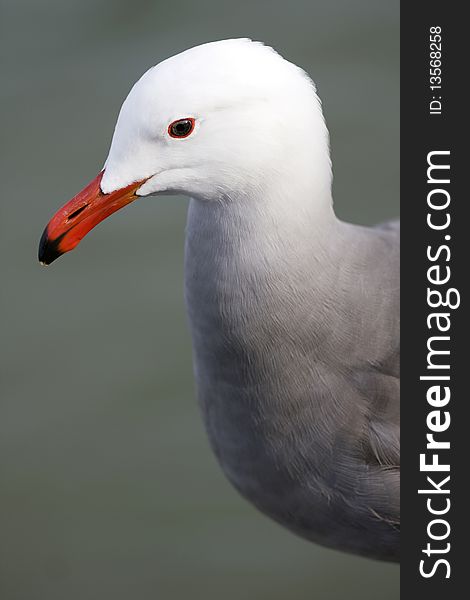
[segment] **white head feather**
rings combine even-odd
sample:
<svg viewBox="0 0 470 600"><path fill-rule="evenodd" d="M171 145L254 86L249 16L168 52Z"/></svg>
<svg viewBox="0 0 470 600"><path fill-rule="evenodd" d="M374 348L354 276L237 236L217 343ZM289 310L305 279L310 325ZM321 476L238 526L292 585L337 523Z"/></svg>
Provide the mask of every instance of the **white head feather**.
<svg viewBox="0 0 470 600"><path fill-rule="evenodd" d="M160 193L181 193L202 200L217 200L239 196L252 196L273 187L280 188L287 182L299 191L312 192L328 201L330 197L331 177L328 134L314 84L304 71L284 59L271 48L247 39L235 39L209 43L190 49L164 61L146 72L131 90L120 111L101 185L105 194L136 181L149 178L138 191L139 196ZM170 122L189 117L195 118L195 131L185 139L174 139L167 133Z"/></svg>

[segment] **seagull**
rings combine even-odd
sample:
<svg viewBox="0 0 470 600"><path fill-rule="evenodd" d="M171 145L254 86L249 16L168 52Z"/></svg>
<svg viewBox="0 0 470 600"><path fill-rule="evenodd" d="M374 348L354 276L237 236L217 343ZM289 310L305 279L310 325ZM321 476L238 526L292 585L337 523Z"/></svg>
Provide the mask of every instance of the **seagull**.
<svg viewBox="0 0 470 600"><path fill-rule="evenodd" d="M399 225L395 221L369 228L338 220L333 209L329 136L314 83L305 72L264 44L244 38L205 43L156 64L137 81L122 105L104 168L82 191L57 211L44 230L39 247L39 261L47 265L76 246L91 229L114 212L141 197L165 194L189 196L185 249L185 296L192 341L197 394L211 446L226 476L236 489L261 511L302 538L333 548L380 560L399 561Z"/></svg>

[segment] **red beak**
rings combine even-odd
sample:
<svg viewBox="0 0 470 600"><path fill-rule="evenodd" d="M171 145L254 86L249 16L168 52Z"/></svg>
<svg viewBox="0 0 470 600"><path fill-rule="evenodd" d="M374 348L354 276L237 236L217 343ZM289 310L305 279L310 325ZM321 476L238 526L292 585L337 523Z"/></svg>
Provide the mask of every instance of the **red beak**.
<svg viewBox="0 0 470 600"><path fill-rule="evenodd" d="M45 265L49 265L61 255L74 249L88 232L108 216L130 203L137 198L135 191L147 180L145 179L131 184L125 187L107 194L102 193L100 185L104 170L72 199L56 212L46 227L40 241L38 255L39 261Z"/></svg>

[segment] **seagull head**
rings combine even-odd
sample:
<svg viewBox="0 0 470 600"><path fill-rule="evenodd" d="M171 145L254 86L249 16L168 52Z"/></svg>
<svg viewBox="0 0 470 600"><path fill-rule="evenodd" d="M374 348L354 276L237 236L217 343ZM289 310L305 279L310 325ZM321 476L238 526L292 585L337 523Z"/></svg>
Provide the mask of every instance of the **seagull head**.
<svg viewBox="0 0 470 600"><path fill-rule="evenodd" d="M328 135L313 82L303 70L284 59L270 47L247 39L237 39L207 43L185 51L160 63L146 72L132 88L121 108L104 168L88 185L54 215L44 231L39 247L39 261L48 265L61 255L75 248L86 234L106 217L140 197L162 194L183 194L204 202L230 202L236 199L248 202L255 197L298 181L313 182L320 188L329 188L331 181Z"/></svg>

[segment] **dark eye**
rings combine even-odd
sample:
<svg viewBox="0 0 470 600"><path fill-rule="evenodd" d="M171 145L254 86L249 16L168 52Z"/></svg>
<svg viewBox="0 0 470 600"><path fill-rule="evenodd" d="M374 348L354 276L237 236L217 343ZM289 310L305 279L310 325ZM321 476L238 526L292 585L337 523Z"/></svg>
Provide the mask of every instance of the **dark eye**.
<svg viewBox="0 0 470 600"><path fill-rule="evenodd" d="M193 132L195 124L195 118L189 118L177 120L171 123L168 128L168 132L171 137L176 138L184 138L188 136Z"/></svg>

